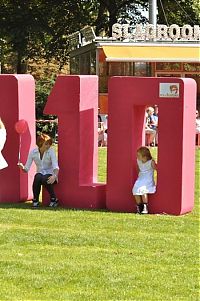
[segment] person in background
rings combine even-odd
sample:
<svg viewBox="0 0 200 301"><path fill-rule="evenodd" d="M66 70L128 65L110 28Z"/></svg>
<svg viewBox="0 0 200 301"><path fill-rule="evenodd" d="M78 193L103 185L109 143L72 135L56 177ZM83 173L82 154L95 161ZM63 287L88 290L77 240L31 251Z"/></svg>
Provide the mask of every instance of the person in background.
<svg viewBox="0 0 200 301"><path fill-rule="evenodd" d="M1 152L5 144L6 140L6 131L5 126L2 120L1 119L0 117L0 169L3 169L7 167L8 165Z"/></svg>
<svg viewBox="0 0 200 301"><path fill-rule="evenodd" d="M107 142L108 128L108 115L105 115L104 128L104 137L103 146L107 146Z"/></svg>
<svg viewBox="0 0 200 301"><path fill-rule="evenodd" d="M157 136L158 120L158 114L157 116L158 111L158 107L156 106L155 105L156 109L156 114L153 107L148 107L147 110L147 122L146 127L148 130L152 130L152 132L150 144L147 145L153 146L157 144ZM147 131L146 132L147 134Z"/></svg>
<svg viewBox="0 0 200 301"><path fill-rule="evenodd" d="M49 207L57 207L58 203L58 200L54 191L54 185L58 180L58 175L59 169L57 160L55 152L53 148L51 147L52 143L52 138L46 134L42 134L37 137L37 148L33 149L29 154L26 164L18 163L19 168L25 172L29 171L33 160L36 165L37 170L34 179L32 189L33 187L33 207L36 208L39 206L39 197L42 184L46 189L50 196L50 203Z"/></svg>
<svg viewBox="0 0 200 301"><path fill-rule="evenodd" d="M102 122L102 118L100 114L100 108L98 108L98 122Z"/></svg>
<svg viewBox="0 0 200 301"><path fill-rule="evenodd" d="M137 213L143 214L147 214L148 212L148 194L152 194L156 192L156 188L154 180L154 172L157 168L157 166L155 162L152 158L151 154L148 148L141 146L137 151L137 166L138 164L139 172L138 177L133 187L132 192L135 198L137 209Z"/></svg>
<svg viewBox="0 0 200 301"><path fill-rule="evenodd" d="M153 119L154 118L157 125L158 127L158 107L156 104L154 107Z"/></svg>
<svg viewBox="0 0 200 301"><path fill-rule="evenodd" d="M154 122L156 125L156 129L155 144L157 147L158 143L158 105L155 105L154 107L154 111L153 116Z"/></svg>
<svg viewBox="0 0 200 301"><path fill-rule="evenodd" d="M147 146L151 146L155 144L154 143L156 135L156 130L155 130L150 127L150 123L148 113L146 112L145 116L146 120L145 123L146 121L145 126L145 132L146 144Z"/></svg>
<svg viewBox="0 0 200 301"><path fill-rule="evenodd" d="M98 108L98 146L103 146L104 144L104 123L102 122L102 118L100 114L100 108Z"/></svg>
<svg viewBox="0 0 200 301"><path fill-rule="evenodd" d="M196 134L199 134L200 132L200 115L198 110L196 110Z"/></svg>
<svg viewBox="0 0 200 301"><path fill-rule="evenodd" d="M149 127L155 130L157 130L158 122L158 116L159 115L155 114L155 111L153 107L148 107L147 111L149 122Z"/></svg>

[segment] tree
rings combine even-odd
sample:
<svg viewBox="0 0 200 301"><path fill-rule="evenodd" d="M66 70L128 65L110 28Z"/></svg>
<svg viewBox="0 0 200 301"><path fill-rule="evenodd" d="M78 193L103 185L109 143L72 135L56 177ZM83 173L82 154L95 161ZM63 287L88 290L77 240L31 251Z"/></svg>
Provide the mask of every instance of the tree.
<svg viewBox="0 0 200 301"><path fill-rule="evenodd" d="M138 22L143 22L147 21L145 17L143 16L142 15L142 8L146 10L148 3L148 1L144 0L137 0L133 1L123 0L110 0L108 1L100 0L98 9L97 17L94 23L96 27L96 34L99 35L99 34L102 30L106 32L110 37L112 33L112 25L117 22L118 18L122 18L124 19L128 18L131 19L132 23L134 24Z"/></svg>
<svg viewBox="0 0 200 301"><path fill-rule="evenodd" d="M188 24L192 26L195 24L199 24L200 18L200 11L199 4L196 3L199 1L193 0L157 0L158 2L158 23L161 24L171 25L172 24L176 24L180 26L185 25L183 24Z"/></svg>
<svg viewBox="0 0 200 301"><path fill-rule="evenodd" d="M45 46L45 59L50 60L55 57L60 63L60 69L64 63L65 64L68 58L69 50L68 51L69 41L68 36L72 33L78 31L86 25L91 24L92 16L91 11L93 11L93 3L88 0L80 1L60 0L58 5L53 1L45 1L51 3L51 13L49 13L49 18L48 23L51 30L51 35L49 35L49 39Z"/></svg>
<svg viewBox="0 0 200 301"><path fill-rule="evenodd" d="M54 57L57 61L60 68L67 62L69 51L69 40L68 36L72 33L78 31L86 25L95 26L96 35L104 34L111 35L112 29L112 25L120 19L123 20L129 19L131 24L144 23L148 21L142 14L142 10L147 10L148 6L148 0L72 0L62 0L58 1L50 0L2 0L0 3L0 59L3 64L8 57L8 53L12 53L12 57L16 59L16 73L22 73L26 72L26 63L29 58L33 59L42 58L50 62ZM198 0L158 0L158 23L163 24L171 24L175 23L179 25L188 24L198 24L200 20L200 12Z"/></svg>
<svg viewBox="0 0 200 301"><path fill-rule="evenodd" d="M142 14L143 10L148 10L149 0L137 0L133 1L125 0L99 0L98 3L96 17L93 23L96 27L96 34L99 35L102 31L111 36L112 30L112 25L117 22L118 19L129 19L131 24L142 23L149 22ZM175 23L181 26L184 24L191 24L189 25L199 24L200 19L200 15L199 0L157 0L158 10L158 23L163 24L170 25Z"/></svg>
<svg viewBox="0 0 200 301"><path fill-rule="evenodd" d="M48 26L47 18L46 14L44 10L46 8L42 5L42 1L34 1L18 0L14 1L10 0L0 2L0 37L6 41L7 46L16 56L16 69L17 73L23 73L26 68L26 59L31 56L36 55L41 55L42 50L41 46L45 41L45 32L49 32L50 30Z"/></svg>
<svg viewBox="0 0 200 301"><path fill-rule="evenodd" d="M10 0L5 0L0 2L0 39L4 40L6 45L1 45L10 49L16 57L17 64L16 73L24 73L26 65L25 64L27 59L39 57L49 60L56 57L60 62L61 66L67 60L68 46L68 35L91 22L91 6L90 1L69 1L59 0L59 6L57 1L49 0L18 0L14 1Z"/></svg>

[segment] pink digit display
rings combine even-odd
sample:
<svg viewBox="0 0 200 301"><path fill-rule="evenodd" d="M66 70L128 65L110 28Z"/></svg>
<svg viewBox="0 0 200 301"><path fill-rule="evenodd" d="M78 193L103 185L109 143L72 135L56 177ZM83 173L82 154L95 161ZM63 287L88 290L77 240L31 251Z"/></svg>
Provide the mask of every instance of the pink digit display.
<svg viewBox="0 0 200 301"><path fill-rule="evenodd" d="M62 205L77 208L105 208L106 195L105 191L106 185L97 183L97 160L98 154L97 131L98 119L97 121L98 109L98 76L58 76L57 80L49 97L45 109L45 114L54 114L58 116L59 123L58 132L59 146L58 153L60 169L59 178L59 183L57 186L57 194Z"/></svg>
<svg viewBox="0 0 200 301"><path fill-rule="evenodd" d="M59 180L56 189L60 204L65 207L96 209L101 208L106 208L112 211L127 212L135 212L135 206L131 190L137 176L136 165L136 151L145 141L145 112L146 106L157 104L159 108L159 115L157 189L156 193L149 197L149 205L150 213L164 213L178 215L191 211L194 205L195 149L195 120L196 98L196 83L193 79L162 78L112 77L109 83L108 108L109 112L108 125L107 184L97 183L98 143L97 119L98 111L98 76L59 76L48 98L44 113L57 115L59 123L58 132L59 145L58 150L58 157L60 169ZM29 152L35 145L35 96L34 79L29 75L0 75L0 85L1 97L0 116L5 124L7 132L7 140L3 150L3 155L8 163L8 167L0 171L0 202L17 202L32 198L32 183L35 170L34 165L28 174L22 173L17 166L19 155L21 162L25 163ZM49 201L44 191L43 196L45 205Z"/></svg>
<svg viewBox="0 0 200 301"><path fill-rule="evenodd" d="M35 145L35 85L33 77L29 75L0 75L0 115L5 125L7 133L7 137L3 152L4 157L8 163L8 167L0 171L0 202L18 202L32 198L32 182L34 174L34 165L28 174L22 173L17 166L19 154L20 150L20 158L22 162L26 161L29 152ZM23 119L23 124L18 122Z"/></svg>
<svg viewBox="0 0 200 301"><path fill-rule="evenodd" d="M107 208L114 211L118 211L131 212L135 210L133 198L131 191L133 183L137 177L136 166L136 150L142 145L144 145L144 130L145 108L147 105L157 104L159 108L159 129L158 168L157 174L158 180L156 193L150 196L149 204L151 213L165 213L177 215L191 211L194 204L195 150L195 117L196 95L196 85L195 81L191 79L165 78L145 78L123 77L114 77L110 79L109 88L109 120L108 151L107 184L107 195L106 200Z"/></svg>

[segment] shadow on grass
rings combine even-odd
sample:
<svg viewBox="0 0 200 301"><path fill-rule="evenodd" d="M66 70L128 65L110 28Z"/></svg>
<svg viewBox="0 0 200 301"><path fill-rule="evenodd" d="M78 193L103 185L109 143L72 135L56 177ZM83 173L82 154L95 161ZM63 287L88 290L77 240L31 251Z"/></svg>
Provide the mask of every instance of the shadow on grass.
<svg viewBox="0 0 200 301"><path fill-rule="evenodd" d="M52 208L46 207L41 204L40 205L38 208L33 208L32 206L32 202L21 202L19 203L0 203L0 209L26 209L26 210L28 209L36 211L41 210L56 210L54 209L56 208ZM56 209L61 209L59 208L61 207L57 208Z"/></svg>
<svg viewBox="0 0 200 301"><path fill-rule="evenodd" d="M12 203L0 203L0 209L21 209L37 211L42 211L40 210L49 211L78 211L97 212L112 212L107 209L95 209L79 208L63 207L59 206L55 208L50 207L42 205L42 203L41 202L38 208L33 208L32 206L32 202L30 201L26 201L28 202Z"/></svg>

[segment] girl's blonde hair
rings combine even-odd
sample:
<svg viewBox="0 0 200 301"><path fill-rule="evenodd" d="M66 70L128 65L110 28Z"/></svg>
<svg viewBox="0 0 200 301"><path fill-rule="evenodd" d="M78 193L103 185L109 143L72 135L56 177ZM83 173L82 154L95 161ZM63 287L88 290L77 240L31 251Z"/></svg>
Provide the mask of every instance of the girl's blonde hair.
<svg viewBox="0 0 200 301"><path fill-rule="evenodd" d="M141 147L137 150L137 153L140 153L143 158L144 156L147 160L151 160L152 158L152 156L149 149L146 147L143 146Z"/></svg>
<svg viewBox="0 0 200 301"><path fill-rule="evenodd" d="M5 127L3 122L0 117L0 129L4 129Z"/></svg>

